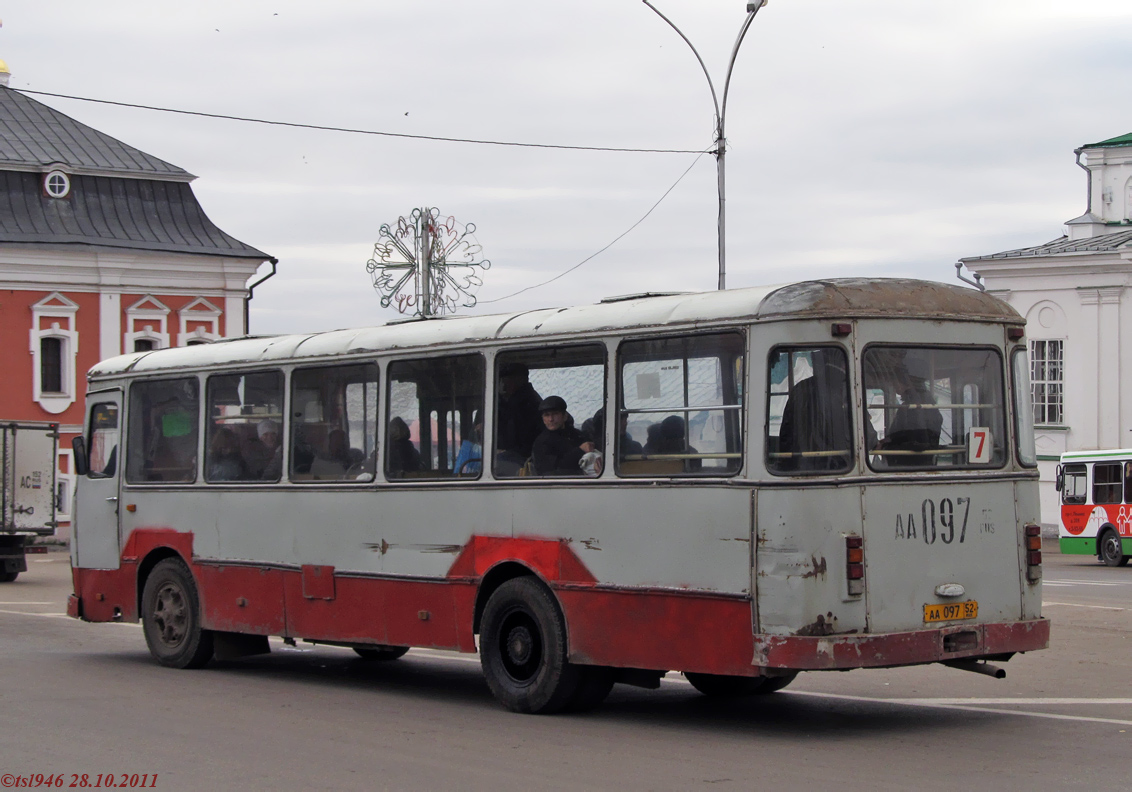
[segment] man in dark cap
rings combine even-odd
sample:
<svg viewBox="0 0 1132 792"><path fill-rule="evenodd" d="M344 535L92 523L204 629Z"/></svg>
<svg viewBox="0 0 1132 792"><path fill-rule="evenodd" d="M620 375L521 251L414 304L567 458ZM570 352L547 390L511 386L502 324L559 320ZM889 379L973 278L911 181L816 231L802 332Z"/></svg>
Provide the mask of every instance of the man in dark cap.
<svg viewBox="0 0 1132 792"><path fill-rule="evenodd" d="M534 442L533 453L535 472L539 476L583 475L579 462L585 454L596 450L594 443L587 440L579 430L567 424L566 401L558 396L550 396L538 404L544 429Z"/></svg>
<svg viewBox="0 0 1132 792"><path fill-rule="evenodd" d="M534 442L542 430L539 408L541 398L529 381L529 368L523 363L506 363L500 368L499 393L499 403L495 421L497 427L496 438L496 449L498 453L497 473L505 475L515 474L531 455Z"/></svg>

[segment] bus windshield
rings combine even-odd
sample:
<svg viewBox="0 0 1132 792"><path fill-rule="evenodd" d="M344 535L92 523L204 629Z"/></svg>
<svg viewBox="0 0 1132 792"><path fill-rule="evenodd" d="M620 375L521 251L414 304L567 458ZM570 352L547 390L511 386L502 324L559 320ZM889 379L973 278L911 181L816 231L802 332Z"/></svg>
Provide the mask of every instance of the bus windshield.
<svg viewBox="0 0 1132 792"><path fill-rule="evenodd" d="M997 351L989 349L874 346L866 349L863 358L867 449L870 467L880 471L915 468L982 468L1003 467L1006 457L1002 360Z"/></svg>

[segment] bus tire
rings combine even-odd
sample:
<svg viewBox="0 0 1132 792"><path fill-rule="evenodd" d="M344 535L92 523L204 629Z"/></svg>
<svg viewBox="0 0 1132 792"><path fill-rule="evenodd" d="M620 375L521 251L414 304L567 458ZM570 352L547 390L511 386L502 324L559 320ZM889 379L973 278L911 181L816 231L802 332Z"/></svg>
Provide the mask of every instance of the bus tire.
<svg viewBox="0 0 1132 792"><path fill-rule="evenodd" d="M4 573L0 573L0 583L6 583L15 581L17 579L19 572L6 572Z"/></svg>
<svg viewBox="0 0 1132 792"><path fill-rule="evenodd" d="M581 680L580 667L567 662L567 641L565 621L552 594L536 578L525 576L506 581L493 592L485 605L481 626L481 663L486 680L494 696L509 710L522 713L547 714L560 711L571 703Z"/></svg>
<svg viewBox="0 0 1132 792"><path fill-rule="evenodd" d="M564 709L570 712L582 712L592 710L601 704L607 697L611 691L615 681L615 673L613 668L600 666L578 666L579 674L579 682L574 694Z"/></svg>
<svg viewBox="0 0 1132 792"><path fill-rule="evenodd" d="M786 687L796 678L797 673L772 677L758 676L754 677L717 675L691 672L685 672L684 675L696 690L709 697L730 698L773 693Z"/></svg>
<svg viewBox="0 0 1132 792"><path fill-rule="evenodd" d="M1103 533L1098 544L1098 554L1100 559L1105 565L1113 567L1127 565L1129 557L1124 555L1120 536L1111 527Z"/></svg>
<svg viewBox="0 0 1132 792"><path fill-rule="evenodd" d="M213 656L213 632L201 628L200 604L195 582L189 569L179 558L168 558L158 563L147 578L142 595L142 616L145 638L151 653L158 662L168 667L183 669L203 667Z"/></svg>
<svg viewBox="0 0 1132 792"><path fill-rule="evenodd" d="M409 647L380 645L364 645L352 647L354 652L363 660L368 661L383 662L396 660L408 653Z"/></svg>
<svg viewBox="0 0 1132 792"><path fill-rule="evenodd" d="M797 676L797 671L784 676L764 677L764 683L754 692L758 695L764 695L773 693L783 689L792 683Z"/></svg>
<svg viewBox="0 0 1132 792"><path fill-rule="evenodd" d="M728 698L748 696L756 694L766 681L766 677L731 676L692 672L684 672L684 676L693 687L703 695L715 698Z"/></svg>

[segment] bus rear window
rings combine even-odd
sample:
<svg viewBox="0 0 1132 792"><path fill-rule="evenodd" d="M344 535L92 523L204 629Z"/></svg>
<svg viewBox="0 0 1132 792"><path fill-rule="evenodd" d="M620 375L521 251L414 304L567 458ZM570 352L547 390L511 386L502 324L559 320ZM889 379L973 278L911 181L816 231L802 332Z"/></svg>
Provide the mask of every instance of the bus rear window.
<svg viewBox="0 0 1132 792"><path fill-rule="evenodd" d="M150 483L165 482L190 483L196 480L199 433L199 383L193 378L135 382L130 389L126 477L128 483Z"/></svg>
<svg viewBox="0 0 1132 792"><path fill-rule="evenodd" d="M853 465L852 427L850 422L848 368L846 353L841 347L778 348L771 353L768 378L767 467L774 474L827 473L845 472Z"/></svg>
<svg viewBox="0 0 1132 792"><path fill-rule="evenodd" d="M866 349L863 359L867 449L870 467L877 470L952 468L1001 468L1006 462L1006 442L1002 361L998 352L990 349L875 346Z"/></svg>

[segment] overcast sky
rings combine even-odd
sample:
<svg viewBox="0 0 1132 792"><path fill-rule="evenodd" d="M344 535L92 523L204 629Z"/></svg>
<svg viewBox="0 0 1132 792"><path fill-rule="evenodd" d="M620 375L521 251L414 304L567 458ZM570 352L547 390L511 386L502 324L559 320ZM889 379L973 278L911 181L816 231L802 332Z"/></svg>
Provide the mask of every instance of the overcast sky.
<svg viewBox="0 0 1132 792"><path fill-rule="evenodd" d="M1132 131L1132 3L1127 0L773 0L759 12L739 54L731 85L727 123L728 286L736 287L828 276L911 276L953 282L956 259L1050 241L1085 208L1085 174L1074 165L1073 148ZM588 146L703 149L712 145L713 111L707 83L688 46L639 0L461 0L341 2L11 0L0 4L0 55L12 70L11 87L257 118L426 135ZM702 291L717 285L715 159L688 154L595 153L416 141L205 119L52 98L33 97L91 126L198 175L193 187L206 212L224 231L280 259L278 275L257 289L250 318L253 333L291 332L380 323L397 315L380 307L365 269L381 225L424 205L478 226L476 235L490 261L476 313L594 302L606 296L645 291ZM726 63L746 10L739 0L654 0L697 46L721 92ZM546 280L592 255L638 221L690 165L691 171L643 223L604 253L555 283L503 301L485 302Z"/></svg>

